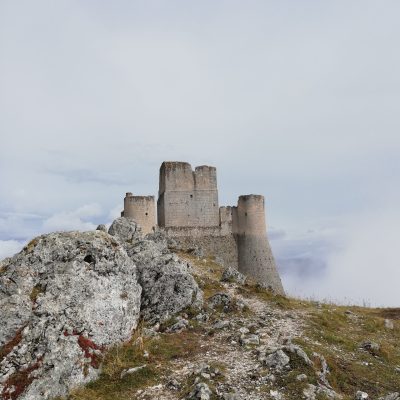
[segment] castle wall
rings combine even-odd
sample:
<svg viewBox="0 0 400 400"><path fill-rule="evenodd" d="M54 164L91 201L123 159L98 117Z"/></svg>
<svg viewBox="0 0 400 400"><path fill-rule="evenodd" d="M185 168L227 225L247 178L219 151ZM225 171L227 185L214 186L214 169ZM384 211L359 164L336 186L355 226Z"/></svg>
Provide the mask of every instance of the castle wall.
<svg viewBox="0 0 400 400"><path fill-rule="evenodd" d="M236 207L227 206L223 206L219 208L220 220L220 230L222 235L232 234L233 232L233 215Z"/></svg>
<svg viewBox="0 0 400 400"><path fill-rule="evenodd" d="M188 250L199 247L203 250L206 256L217 257L222 260L224 265L238 269L238 252L236 240L231 233L225 234L221 234L221 229L218 227L198 228L188 227L171 227L163 229L168 236L174 238L177 242L179 247L183 250Z"/></svg>
<svg viewBox="0 0 400 400"><path fill-rule="evenodd" d="M257 281L271 288L277 293L284 294L283 288L266 234L265 212L264 197L259 195L248 195L239 197L237 209L237 214L235 217L235 234L238 250L238 268L240 272L253 278Z"/></svg>
<svg viewBox="0 0 400 400"><path fill-rule="evenodd" d="M156 212L155 201L154 196L134 196L129 191L124 199L124 208L123 215L124 217L133 218L141 227L144 234L150 233L155 229L156 223Z"/></svg>
<svg viewBox="0 0 400 400"><path fill-rule="evenodd" d="M197 167L194 172L189 164L181 162L165 162L161 165L160 172L160 180L158 206L158 225L161 227L206 227L219 225L218 192L217 192L216 169L213 167L205 166Z"/></svg>

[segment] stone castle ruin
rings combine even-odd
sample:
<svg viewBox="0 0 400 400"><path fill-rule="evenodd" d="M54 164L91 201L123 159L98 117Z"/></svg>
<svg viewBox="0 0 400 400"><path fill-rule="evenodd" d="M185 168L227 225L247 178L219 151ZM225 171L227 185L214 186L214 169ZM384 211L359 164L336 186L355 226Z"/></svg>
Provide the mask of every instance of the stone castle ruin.
<svg viewBox="0 0 400 400"><path fill-rule="evenodd" d="M237 206L225 206L219 207L216 168L209 166L199 166L193 171L191 165L185 162L163 162L160 168L158 198L156 207L154 196L136 196L129 192L124 199L124 210L120 215L134 219L141 227L144 233L151 233L158 229L164 231L167 236L175 240L181 248L188 249L200 247L208 254L222 259L225 265L233 267L280 294L284 293L283 288L266 234L265 209L264 197L260 195L245 195L239 196Z"/></svg>

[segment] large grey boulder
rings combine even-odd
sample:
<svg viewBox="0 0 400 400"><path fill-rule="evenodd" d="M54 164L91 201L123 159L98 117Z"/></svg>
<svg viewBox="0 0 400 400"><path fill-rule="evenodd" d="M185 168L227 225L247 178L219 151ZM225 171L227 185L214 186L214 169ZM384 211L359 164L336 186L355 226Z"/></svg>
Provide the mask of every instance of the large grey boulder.
<svg viewBox="0 0 400 400"><path fill-rule="evenodd" d="M342 395L340 395L333 390L321 384L317 386L316 386L312 384L307 384L306 388L303 389L303 395L306 400L315 400L321 398L329 400L342 399Z"/></svg>
<svg viewBox="0 0 400 400"><path fill-rule="evenodd" d="M143 236L141 227L132 219L127 217L119 217L113 221L109 229L108 233L113 236L123 244L132 244L142 240Z"/></svg>
<svg viewBox="0 0 400 400"><path fill-rule="evenodd" d="M398 392L395 392L391 393L383 397L381 397L377 400L400 400L400 393Z"/></svg>
<svg viewBox="0 0 400 400"><path fill-rule="evenodd" d="M130 257L137 267L139 282L142 287L141 312L145 319L152 322L164 321L173 315L191 306L197 307L202 304L202 293L190 272L187 264L180 261L178 257L168 249L168 239L161 231L143 236L140 229L133 219L122 217L115 220L112 224L109 231L124 247Z"/></svg>
<svg viewBox="0 0 400 400"><path fill-rule="evenodd" d="M187 398L189 400L210 400L212 395L212 392L209 387L206 383L201 382L196 384L192 390Z"/></svg>
<svg viewBox="0 0 400 400"><path fill-rule="evenodd" d="M281 350L277 350L277 351L267 356L264 363L267 367L276 369L280 370L284 367L290 362L290 358Z"/></svg>
<svg viewBox="0 0 400 400"><path fill-rule="evenodd" d="M0 308L1 312L0 335L0 398L24 400L49 399L58 396L65 396L72 387L88 382L98 376L103 351L109 346L128 340L137 325L140 311L141 288L137 282L136 268L124 249L113 237L101 231L56 233L41 236L33 240L18 254L0 263Z"/></svg>
<svg viewBox="0 0 400 400"><path fill-rule="evenodd" d="M241 273L236 269L231 267L229 267L224 270L221 278L221 282L225 282L236 283L243 285L246 281L247 277Z"/></svg>

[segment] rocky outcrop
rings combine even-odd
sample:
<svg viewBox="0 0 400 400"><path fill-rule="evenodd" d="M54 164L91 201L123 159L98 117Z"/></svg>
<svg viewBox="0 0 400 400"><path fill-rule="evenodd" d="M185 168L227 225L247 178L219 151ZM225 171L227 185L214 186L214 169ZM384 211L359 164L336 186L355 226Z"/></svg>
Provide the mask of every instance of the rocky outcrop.
<svg viewBox="0 0 400 400"><path fill-rule="evenodd" d="M178 257L168 249L166 236L159 232L143 237L140 229L133 219L126 218L117 218L108 230L124 247L130 257L137 267L139 282L143 289L141 311L144 318L153 322L162 321L190 306L200 306L202 302L202 293L190 272L187 264L180 261Z"/></svg>
<svg viewBox="0 0 400 400"><path fill-rule="evenodd" d="M377 400L399 400L400 398L400 393L398 392L394 392L392 393L391 393L383 397L381 397Z"/></svg>
<svg viewBox="0 0 400 400"><path fill-rule="evenodd" d="M121 217L114 220L109 229L108 233L113 236L118 240L127 248L127 244L132 244L143 240L143 236L141 228L133 219L125 217Z"/></svg>
<svg viewBox="0 0 400 400"><path fill-rule="evenodd" d="M76 232L54 233L35 238L19 254L0 262L0 305L1 313L0 336L0 398L8 400L22 399L27 400L46 399L67 394L70 388L89 382L98 376L104 351L110 346L128 340L137 325L140 314L149 321L162 321L189 306L202 304L201 292L186 265L167 249L167 242L163 235L157 234L144 238L140 228L134 221L126 218L117 218L106 233L104 225L94 232Z"/></svg>
<svg viewBox="0 0 400 400"><path fill-rule="evenodd" d="M0 305L1 313L0 336L0 399L45 399L65 395L71 387L90 381L98 375L103 352L110 345L122 342L130 338L132 331L136 328L139 316L141 288L137 282L136 268L124 249L113 237L101 231L56 233L41 236L33 240L17 255L3 261L0 267Z"/></svg>
<svg viewBox="0 0 400 400"><path fill-rule="evenodd" d="M223 271L221 279L221 282L236 283L243 285L246 281L247 277L239 272L236 268L228 267Z"/></svg>

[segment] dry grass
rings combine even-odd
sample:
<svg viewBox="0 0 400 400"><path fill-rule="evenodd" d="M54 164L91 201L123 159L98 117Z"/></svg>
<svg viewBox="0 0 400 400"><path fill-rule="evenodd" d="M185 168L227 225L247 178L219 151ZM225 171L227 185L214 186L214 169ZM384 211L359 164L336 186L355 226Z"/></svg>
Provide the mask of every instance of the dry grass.
<svg viewBox="0 0 400 400"><path fill-rule="evenodd" d="M33 302L31 303L35 303L39 294L44 293L44 288L40 285L35 285L32 290L30 294L30 300Z"/></svg>
<svg viewBox="0 0 400 400"><path fill-rule="evenodd" d="M246 298L259 300L278 310L290 311L304 317L304 330L301 338L295 340L307 353L312 360L314 351L325 357L330 369L328 379L334 389L343 396L344 400L354 399L355 391L360 390L367 391L372 399L400 389L400 373L394 369L400 366L400 309L374 309L358 307L343 307L311 301L300 300L276 295L250 281L245 285L236 287L237 293ZM194 329L172 334L161 333L158 338L143 338L139 327L131 341L125 345L113 348L106 354L100 379L71 394L69 400L133 399L137 390L157 384L166 382L176 361L194 358L208 349L208 342L214 339L193 320ZM216 293L226 291L220 280L224 268L211 258L199 259L190 254L180 253L180 257L192 265L195 278L202 289L206 300ZM300 398L306 383L296 380L298 374L305 373L309 378L307 382L317 384L315 371L318 370L318 362L312 367L305 365L303 361L291 354L291 371L277 376L277 385L283 388L287 399ZM380 346L379 351L367 351L360 348L361 343L366 341L377 342ZM193 384L194 376L188 376L179 395L184 399ZM142 365L147 366L133 374L121 378L122 370ZM385 328L384 318L391 318L394 324L394 330ZM189 309L185 311L189 318L194 317L197 311ZM174 323L176 319L172 318L163 325L163 329ZM263 385L260 390L269 394L269 385ZM220 317L219 313L215 312L210 321ZM144 350L148 351L149 357L144 357Z"/></svg>
<svg viewBox="0 0 400 400"><path fill-rule="evenodd" d="M165 379L164 376L168 376L170 362L191 357L203 351L198 342L204 343L208 339L198 330L188 331L172 334L160 334L158 338L143 338L142 333L142 324L136 331L130 342L113 348L108 351L105 357L101 374L98 380L90 383L85 387L74 391L67 399L72 400L113 400L118 399L123 400L132 399L138 389L153 385ZM129 374L121 378L121 372L130 368L147 365L133 374ZM144 351L148 352L149 356L145 358Z"/></svg>
<svg viewBox="0 0 400 400"><path fill-rule="evenodd" d="M400 365L400 323L395 321L393 330L385 328L382 310L354 307L343 307L328 305L324 305L319 308L315 308L307 321L305 332L306 338L298 342L303 346L324 355L331 370L329 380L336 391L352 398L356 390L362 390L368 393L373 398L380 396L399 389L400 385L400 373L394 369ZM368 351L362 348L361 343L369 341L379 344L380 348L376 351Z"/></svg>
<svg viewBox="0 0 400 400"><path fill-rule="evenodd" d="M258 299L272 304L284 310L289 310L294 309L299 307L298 301L285 296L275 294L271 291L260 286L250 281L243 286L239 286L237 290L239 294L246 298L256 297Z"/></svg>
<svg viewBox="0 0 400 400"><path fill-rule="evenodd" d="M28 253L32 251L33 251L33 250L37 244L38 244L39 240L38 238L35 238L31 240L24 248L24 250Z"/></svg>

